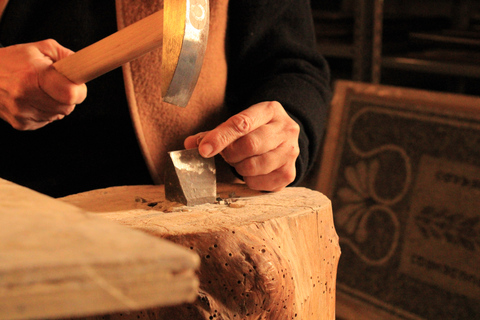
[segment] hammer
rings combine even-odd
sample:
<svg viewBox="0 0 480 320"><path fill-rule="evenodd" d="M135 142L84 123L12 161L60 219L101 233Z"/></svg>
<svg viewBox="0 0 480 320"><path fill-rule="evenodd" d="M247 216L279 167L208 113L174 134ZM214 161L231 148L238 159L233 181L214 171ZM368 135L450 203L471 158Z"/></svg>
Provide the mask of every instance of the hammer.
<svg viewBox="0 0 480 320"><path fill-rule="evenodd" d="M209 0L164 0L164 9L153 14L53 64L56 69L74 83L85 83L102 75L159 47L163 46L161 70L162 80L161 87L163 100L171 104L183 107L187 105L195 87L200 73L207 44L209 21ZM214 159L205 159L200 156L197 149L174 151L169 153L165 175L165 183L166 199L173 201L180 202L186 205L195 205L214 202L216 198L216 173Z"/></svg>
<svg viewBox="0 0 480 320"><path fill-rule="evenodd" d="M163 46L162 64L161 68L162 80L161 87L163 100L174 105L185 107L191 97L199 76L207 44L209 21L209 5L208 0L164 0L164 8L157 12L53 64L56 70L73 82L78 84L85 83L102 75L155 49Z"/></svg>

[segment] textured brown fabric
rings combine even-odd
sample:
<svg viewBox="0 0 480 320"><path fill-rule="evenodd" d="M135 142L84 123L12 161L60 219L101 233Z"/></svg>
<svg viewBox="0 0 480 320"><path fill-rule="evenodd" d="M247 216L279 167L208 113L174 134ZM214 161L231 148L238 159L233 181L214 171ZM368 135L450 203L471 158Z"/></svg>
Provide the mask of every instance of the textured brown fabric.
<svg viewBox="0 0 480 320"><path fill-rule="evenodd" d="M8 0L0 0L0 21L3 15L3 13L8 3Z"/></svg>
<svg viewBox="0 0 480 320"><path fill-rule="evenodd" d="M224 99L227 75L227 67L225 55L225 39L227 19L228 0L210 0L210 28L206 53L200 77L192 97L187 107L183 108L163 103L161 97L161 84L162 78L160 72L162 53L161 48L150 53L128 64L123 67L127 95L132 119L136 128L137 136L152 177L156 183L163 183L163 171L168 151L183 149L183 142L186 137L201 131L210 130L226 119L226 115L222 108ZM153 1L149 0L116 0L118 25L120 29L162 8L163 4L162 0Z"/></svg>

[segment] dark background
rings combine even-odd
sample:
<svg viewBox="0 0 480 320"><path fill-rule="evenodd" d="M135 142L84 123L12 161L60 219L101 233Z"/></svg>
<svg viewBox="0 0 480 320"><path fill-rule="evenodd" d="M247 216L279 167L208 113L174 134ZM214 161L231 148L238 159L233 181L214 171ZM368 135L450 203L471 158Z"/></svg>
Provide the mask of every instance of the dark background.
<svg viewBox="0 0 480 320"><path fill-rule="evenodd" d="M396 0L377 1L373 0L352 0L332 1L312 0L317 31L318 49L326 56L331 66L333 81L337 79L347 79L439 91L480 95L480 0L432 0L420 1L408 0L404 1ZM374 36L380 37L375 45ZM370 76L373 70L375 77Z"/></svg>

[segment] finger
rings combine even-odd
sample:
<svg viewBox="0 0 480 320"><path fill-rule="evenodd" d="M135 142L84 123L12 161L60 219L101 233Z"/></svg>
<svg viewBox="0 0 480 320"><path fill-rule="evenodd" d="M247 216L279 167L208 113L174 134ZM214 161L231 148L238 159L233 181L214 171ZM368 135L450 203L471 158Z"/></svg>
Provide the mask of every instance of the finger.
<svg viewBox="0 0 480 320"><path fill-rule="evenodd" d="M18 100L18 105L21 109L20 111L26 114L33 113L31 116L35 119L44 119L47 121L51 118L60 115L66 116L70 114L75 108L76 104L69 104L63 103L55 99L40 88L37 88L34 93L28 94L23 98Z"/></svg>
<svg viewBox="0 0 480 320"><path fill-rule="evenodd" d="M195 135L187 137L184 142L184 147L187 149L197 148L200 144L203 139L203 137L208 133L206 132L202 132Z"/></svg>
<svg viewBox="0 0 480 320"><path fill-rule="evenodd" d="M21 131L31 131L39 129L45 126L51 122L40 122L32 121L23 119L22 121L16 121L12 123L11 124L14 129Z"/></svg>
<svg viewBox="0 0 480 320"><path fill-rule="evenodd" d="M67 105L73 105L82 103L85 99L87 94L87 88L85 84L75 84L57 71L51 64L70 55L74 52L62 46L52 39L36 42L37 47L40 52L51 60L51 62L46 68L44 64L39 62L38 79L38 85L44 92L60 103Z"/></svg>
<svg viewBox="0 0 480 320"><path fill-rule="evenodd" d="M53 121L62 119L66 116L70 114L75 109L75 105L59 105L57 104L53 106L37 105L31 105L31 109L33 115L30 117L39 121Z"/></svg>
<svg viewBox="0 0 480 320"><path fill-rule="evenodd" d="M49 112L39 108L33 105L23 105L19 107L18 111L13 116L15 124L12 126L18 130L30 130L41 127L54 121L60 120L64 118L66 114L62 114L55 112Z"/></svg>
<svg viewBox="0 0 480 320"><path fill-rule="evenodd" d="M233 116L213 130L207 133L207 134L203 139L199 147L200 154L205 157L210 157L216 155L237 139L246 135L255 130L259 127L271 121L274 116L277 102L264 102L255 105Z"/></svg>
<svg viewBox="0 0 480 320"><path fill-rule="evenodd" d="M240 162L233 165L236 170L241 176L250 177L264 175L268 174L284 166L289 163L295 163L296 160L299 154L299 148L294 146L289 146L286 142L274 150L270 152L248 158Z"/></svg>
<svg viewBox="0 0 480 320"><path fill-rule="evenodd" d="M252 177L244 177L244 180L248 187L253 190L266 191L279 191L281 190L293 182L296 176L296 171L294 163L288 163L277 170L265 175L256 176Z"/></svg>
<svg viewBox="0 0 480 320"><path fill-rule="evenodd" d="M259 128L249 134L238 139L226 147L221 153L226 162L233 164L238 163L248 158L264 154L274 150L290 138L285 133L285 131L281 130L282 126L280 123L272 122Z"/></svg>
<svg viewBox="0 0 480 320"><path fill-rule="evenodd" d="M9 122L12 126L14 128L21 131L26 131L35 130L41 128L54 121L60 119L56 119L52 118L48 120L44 120L36 119L31 117L27 117L24 115L16 115L18 116L14 116L14 121ZM62 116L58 116L62 118L64 117Z"/></svg>
<svg viewBox="0 0 480 320"><path fill-rule="evenodd" d="M85 84L76 84L67 79L66 77L60 74L52 65L39 74L39 86L44 92L55 100L64 105L74 105L82 103L85 99L87 95L87 88Z"/></svg>

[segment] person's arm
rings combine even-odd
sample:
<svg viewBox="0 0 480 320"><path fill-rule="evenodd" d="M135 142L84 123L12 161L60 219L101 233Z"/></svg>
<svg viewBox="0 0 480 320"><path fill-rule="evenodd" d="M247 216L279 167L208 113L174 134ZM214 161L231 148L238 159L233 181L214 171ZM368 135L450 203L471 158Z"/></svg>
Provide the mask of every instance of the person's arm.
<svg viewBox="0 0 480 320"><path fill-rule="evenodd" d="M229 79L227 93L227 104L238 110L262 101L278 100L291 117L299 124L301 129L299 138L300 154L297 160L297 176L295 182L300 181L311 167L319 149L325 125L328 106L331 98L329 69L326 62L316 48L314 25L308 0L246 0L231 2L228 38Z"/></svg>
<svg viewBox="0 0 480 320"><path fill-rule="evenodd" d="M326 62L316 49L315 37L309 0L244 0L230 2L227 39L228 79L227 86L226 105L234 116L226 122L213 130L187 139L185 147L194 147L196 140L201 153L205 151L205 145L209 144L214 146L212 155L220 152L227 162L233 166L251 188L265 190L278 190L289 184L301 181L312 165L320 146L325 124L328 105L331 97L329 72Z"/></svg>

